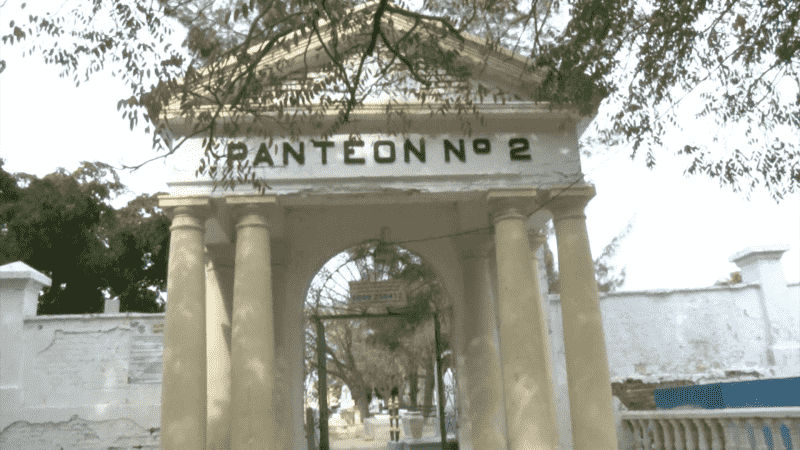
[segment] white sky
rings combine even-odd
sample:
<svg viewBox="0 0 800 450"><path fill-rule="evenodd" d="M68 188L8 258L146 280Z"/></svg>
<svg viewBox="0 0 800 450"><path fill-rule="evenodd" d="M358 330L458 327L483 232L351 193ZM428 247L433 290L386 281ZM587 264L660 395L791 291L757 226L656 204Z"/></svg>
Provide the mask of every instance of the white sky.
<svg viewBox="0 0 800 450"><path fill-rule="evenodd" d="M597 196L587 207L588 227L594 257L636 214L636 226L618 256L618 264L627 266L628 275L624 290L707 286L738 268L727 260L730 255L748 246L768 244L788 244L791 248L781 259L788 282L800 282L800 194L788 196L778 205L762 190L754 192L749 201L712 180L699 176L684 179L682 172L689 162L666 153L657 156L658 165L654 171L647 170L641 157L631 162L628 150L612 151L583 161L584 171L597 188ZM0 76L0 157L6 160L4 168L10 172L26 172L42 177L60 166L73 171L82 160L99 160L114 165L139 163L156 155L151 147L151 138L140 129L132 131L116 109L117 100L127 96L122 82L103 73L76 89L71 80L59 79L57 68L43 64L39 55L21 58L14 47L0 46L0 59L5 59L9 67ZM122 179L133 193L113 203L119 208L136 194L167 191L167 183L174 161L157 161L134 173L121 172ZM7 17L0 17L4 33L8 26ZM696 132L704 136L710 131L700 127Z"/></svg>

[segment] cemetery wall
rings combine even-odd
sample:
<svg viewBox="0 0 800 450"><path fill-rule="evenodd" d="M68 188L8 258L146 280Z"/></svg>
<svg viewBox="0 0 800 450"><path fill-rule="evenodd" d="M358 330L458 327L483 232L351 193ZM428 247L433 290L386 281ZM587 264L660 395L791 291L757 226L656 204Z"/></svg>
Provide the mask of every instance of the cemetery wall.
<svg viewBox="0 0 800 450"><path fill-rule="evenodd" d="M17 347L20 351L22 375L17 386L2 386L4 403L0 417L0 448L53 449L54 438L65 448L90 449L157 448L160 422L163 314L145 314L130 313L54 316L31 316L24 319L22 338Z"/></svg>

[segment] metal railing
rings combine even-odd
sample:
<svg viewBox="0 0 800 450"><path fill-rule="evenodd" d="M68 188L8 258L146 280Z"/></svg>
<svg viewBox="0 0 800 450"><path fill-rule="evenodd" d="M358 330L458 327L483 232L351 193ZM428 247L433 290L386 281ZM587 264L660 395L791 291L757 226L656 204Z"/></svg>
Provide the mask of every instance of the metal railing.
<svg viewBox="0 0 800 450"><path fill-rule="evenodd" d="M628 411L620 413L620 450L627 450L780 450L800 450L800 407L775 407L771 408L693 409L658 411Z"/></svg>

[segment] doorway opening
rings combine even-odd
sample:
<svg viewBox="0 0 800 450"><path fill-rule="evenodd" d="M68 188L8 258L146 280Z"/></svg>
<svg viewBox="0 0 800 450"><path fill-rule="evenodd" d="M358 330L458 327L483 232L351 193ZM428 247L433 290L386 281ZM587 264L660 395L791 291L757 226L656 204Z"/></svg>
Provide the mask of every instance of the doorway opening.
<svg viewBox="0 0 800 450"><path fill-rule="evenodd" d="M305 344L304 363L306 426L309 448L329 449L348 448L384 448L397 430L402 439L415 438L441 442L444 448L452 448L458 424L453 355L451 343L452 306L432 267L419 256L400 246L388 243L388 230L383 229L381 239L361 242L334 256L320 269L311 283L305 302ZM392 389L398 389L400 425L398 426L389 407Z"/></svg>

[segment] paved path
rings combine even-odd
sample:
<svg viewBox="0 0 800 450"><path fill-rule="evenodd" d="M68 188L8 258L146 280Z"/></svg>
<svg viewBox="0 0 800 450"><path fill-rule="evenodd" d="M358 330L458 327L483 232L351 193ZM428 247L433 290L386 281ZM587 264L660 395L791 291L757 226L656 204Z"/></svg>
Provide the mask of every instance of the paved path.
<svg viewBox="0 0 800 450"><path fill-rule="evenodd" d="M362 439L350 439L346 440L331 440L331 450L363 450L386 449L386 441L366 441Z"/></svg>
<svg viewBox="0 0 800 450"><path fill-rule="evenodd" d="M373 440L366 440L360 437L348 439L337 439L332 436L330 440L330 449L333 450L377 450L375 449L386 450L388 441L384 438L380 438ZM438 435L437 430L431 425L425 425L423 436L427 438L436 438ZM387 430L381 430L385 436L388 436L388 427Z"/></svg>

